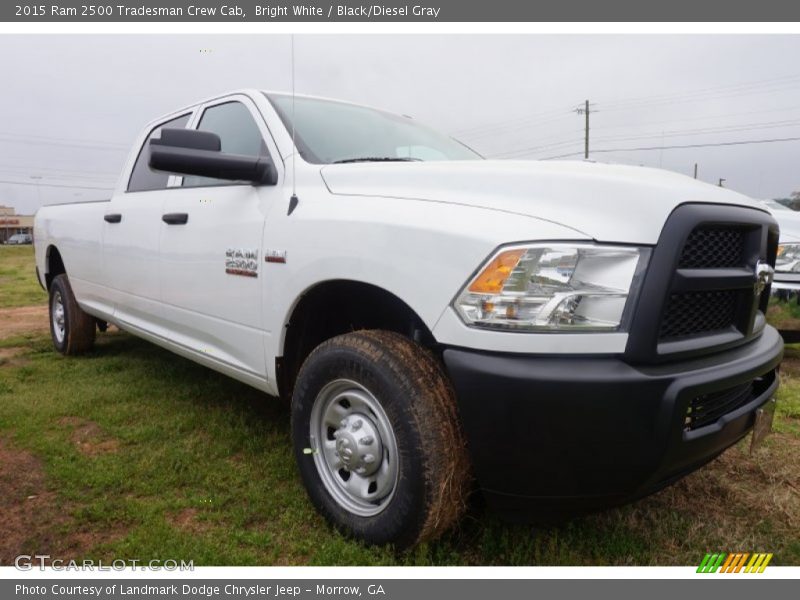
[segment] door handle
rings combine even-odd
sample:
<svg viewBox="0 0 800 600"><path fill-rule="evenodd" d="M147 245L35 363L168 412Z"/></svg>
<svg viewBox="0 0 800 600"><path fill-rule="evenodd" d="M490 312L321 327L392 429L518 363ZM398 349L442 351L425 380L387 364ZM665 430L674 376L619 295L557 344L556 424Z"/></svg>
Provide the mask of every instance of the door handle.
<svg viewBox="0 0 800 600"><path fill-rule="evenodd" d="M117 213L118 214L105 214L104 216L104 220L109 223L120 223L122 219L122 215Z"/></svg>
<svg viewBox="0 0 800 600"><path fill-rule="evenodd" d="M188 221L188 213L168 213L163 215L161 220L169 225L185 225Z"/></svg>

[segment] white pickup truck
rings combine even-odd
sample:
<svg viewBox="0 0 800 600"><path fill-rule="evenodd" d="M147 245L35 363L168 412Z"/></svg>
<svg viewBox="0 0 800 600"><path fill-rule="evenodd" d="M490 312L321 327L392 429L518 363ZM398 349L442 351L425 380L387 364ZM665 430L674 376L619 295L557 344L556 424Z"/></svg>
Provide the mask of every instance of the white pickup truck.
<svg viewBox="0 0 800 600"><path fill-rule="evenodd" d="M408 546L437 535L459 519L475 481L491 507L511 517L612 505L647 495L699 467L751 432L758 442L770 425L783 342L765 318L778 242L778 226L765 208L734 192L663 171L583 162L488 161L458 142L406 117L339 101L246 90L197 103L151 122L136 141L111 200L42 207L35 219L36 262L40 282L49 290L52 337L57 350L68 355L86 352L109 323L291 403L294 456L312 502L338 528L368 542Z"/></svg>
<svg viewBox="0 0 800 600"><path fill-rule="evenodd" d="M793 210L773 200L768 200L762 202L770 212L779 224L780 234L772 291L780 299L788 300L792 294L800 304L800 213Z"/></svg>

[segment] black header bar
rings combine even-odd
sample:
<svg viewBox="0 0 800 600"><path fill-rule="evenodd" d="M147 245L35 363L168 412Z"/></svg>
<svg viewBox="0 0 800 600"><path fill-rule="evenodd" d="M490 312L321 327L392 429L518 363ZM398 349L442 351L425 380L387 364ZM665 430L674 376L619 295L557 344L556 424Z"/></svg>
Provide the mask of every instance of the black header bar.
<svg viewBox="0 0 800 600"><path fill-rule="evenodd" d="M307 0L303 2L282 0L232 0L228 2L205 0L112 0L96 3L67 0L47 1L35 0L31 2L0 2L0 21L11 22L322 22L783 22L800 22L800 3L786 0L760 0L756 2L741 0L672 0L668 2L640 0L570 0L566 1L504 0L423 0L419 2L390 0L373 3L348 0Z"/></svg>

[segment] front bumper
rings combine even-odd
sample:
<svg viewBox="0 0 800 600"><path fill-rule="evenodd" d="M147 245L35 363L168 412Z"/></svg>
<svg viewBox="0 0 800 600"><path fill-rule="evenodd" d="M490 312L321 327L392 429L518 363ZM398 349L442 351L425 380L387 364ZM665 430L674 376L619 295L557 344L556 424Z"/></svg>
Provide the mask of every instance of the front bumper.
<svg viewBox="0 0 800 600"><path fill-rule="evenodd" d="M800 273L792 273L776 272L771 287L772 292L775 293L782 290L785 291L800 291Z"/></svg>
<svg viewBox="0 0 800 600"><path fill-rule="evenodd" d="M542 506L559 509L613 505L652 493L709 461L742 438L752 429L755 411L773 396L778 386L777 369L783 354L783 342L774 328L767 326L763 334L749 344L714 355L669 364L634 366L614 357L568 357L496 354L451 348L444 351L444 360L458 396L460 413L476 476L490 506L511 515ZM753 391L734 409L711 424L688 431L686 424L687 407L693 398L726 390L753 381Z"/></svg>

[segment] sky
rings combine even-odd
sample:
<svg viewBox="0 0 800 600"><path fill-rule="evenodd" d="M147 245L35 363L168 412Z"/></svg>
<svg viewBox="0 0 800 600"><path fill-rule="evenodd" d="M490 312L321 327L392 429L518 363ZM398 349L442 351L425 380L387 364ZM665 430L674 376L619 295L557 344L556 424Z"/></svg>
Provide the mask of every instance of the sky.
<svg viewBox="0 0 800 600"><path fill-rule="evenodd" d="M800 36L762 35L336 35L295 35L296 92L344 99L406 114L461 139L488 158L543 159L582 158L585 116L573 111L590 101L590 159L656 167L693 175L696 162L700 179L760 198L785 197L800 187L800 141L750 143L800 136ZM43 204L97 199L109 197L132 142L147 122L200 99L243 87L282 91L291 89L291 38L287 35L174 35L0 35L0 205L14 206L20 214L30 214Z"/></svg>

